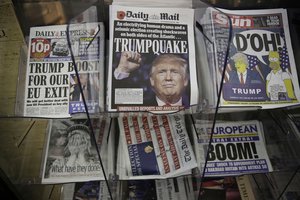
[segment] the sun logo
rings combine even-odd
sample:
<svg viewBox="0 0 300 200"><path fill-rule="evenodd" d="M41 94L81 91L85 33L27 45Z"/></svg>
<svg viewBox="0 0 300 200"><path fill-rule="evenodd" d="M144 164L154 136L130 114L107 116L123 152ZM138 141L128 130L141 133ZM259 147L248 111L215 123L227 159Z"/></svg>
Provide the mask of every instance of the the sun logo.
<svg viewBox="0 0 300 200"><path fill-rule="evenodd" d="M117 18L122 20L122 18L123 20L125 16L125 12L123 11L117 11Z"/></svg>

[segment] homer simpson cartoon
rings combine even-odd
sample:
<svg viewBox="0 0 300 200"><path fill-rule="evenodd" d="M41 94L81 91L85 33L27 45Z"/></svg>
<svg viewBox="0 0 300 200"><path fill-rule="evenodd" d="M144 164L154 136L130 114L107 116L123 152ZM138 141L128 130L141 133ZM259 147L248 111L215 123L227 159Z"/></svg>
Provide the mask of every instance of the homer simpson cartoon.
<svg viewBox="0 0 300 200"><path fill-rule="evenodd" d="M266 92L270 100L285 100L294 99L296 98L294 92L292 83L291 76L288 71L283 71L281 68L280 63L281 65L280 60L279 53L276 51L270 51L269 54L269 66L271 70L267 76L266 79Z"/></svg>

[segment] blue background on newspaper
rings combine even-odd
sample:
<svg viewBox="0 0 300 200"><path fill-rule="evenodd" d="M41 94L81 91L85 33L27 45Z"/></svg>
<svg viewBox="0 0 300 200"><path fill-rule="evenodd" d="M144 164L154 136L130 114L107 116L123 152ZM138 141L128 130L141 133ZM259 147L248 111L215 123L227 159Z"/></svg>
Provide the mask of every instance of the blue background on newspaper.
<svg viewBox="0 0 300 200"><path fill-rule="evenodd" d="M129 193L134 194L133 197L129 195L129 199L131 200L142 199L157 199L156 190L155 180L128 180L128 187Z"/></svg>
<svg viewBox="0 0 300 200"><path fill-rule="evenodd" d="M226 100L237 101L262 101L267 100L265 85L263 84L243 84L245 85L236 84L224 83L223 88L224 94L223 98Z"/></svg>
<svg viewBox="0 0 300 200"><path fill-rule="evenodd" d="M69 112L70 114L77 113L81 113L85 112L85 110L84 103L81 101L75 101L71 102L70 100L69 107ZM91 101L87 101L87 106L89 113L96 113L99 108L99 104L96 102Z"/></svg>
<svg viewBox="0 0 300 200"><path fill-rule="evenodd" d="M233 161L211 162L209 162L209 166L206 169L206 174L208 175L212 175L216 176L220 175L221 176L225 174L235 175L239 174L260 173L265 173L269 172L269 168L266 159L258 159L252 160L254 159L249 160Z"/></svg>
<svg viewBox="0 0 300 200"><path fill-rule="evenodd" d="M85 112L85 108L83 102L79 101L73 101L75 102L70 102L69 107L69 112L70 114L74 113L78 113Z"/></svg>
<svg viewBox="0 0 300 200"><path fill-rule="evenodd" d="M131 165L133 175L158 175L160 174L158 166L154 149L152 141L148 141L143 143L130 145L128 147L129 157Z"/></svg>
<svg viewBox="0 0 300 200"><path fill-rule="evenodd" d="M266 91L266 86L262 84L246 84L242 85L236 84L224 83L223 87L224 95L224 99L228 101L263 101L267 100Z"/></svg>

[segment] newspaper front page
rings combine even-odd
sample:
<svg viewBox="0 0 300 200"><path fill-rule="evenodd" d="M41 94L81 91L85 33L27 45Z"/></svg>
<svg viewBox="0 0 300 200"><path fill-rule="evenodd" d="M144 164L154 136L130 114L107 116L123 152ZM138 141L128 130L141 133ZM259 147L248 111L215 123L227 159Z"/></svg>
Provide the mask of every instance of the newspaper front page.
<svg viewBox="0 0 300 200"><path fill-rule="evenodd" d="M103 106L100 96L103 91L103 79L101 71L103 70L104 42L104 28L102 23L81 23L70 25L67 32L67 25L56 25L50 26L32 27L30 31L26 77L23 88L25 84L24 100L19 101L24 103L23 116L38 117L61 118L70 117L71 114L85 112L85 107L83 103L79 82L81 85L83 94L87 103L87 107L90 113L97 113ZM79 76L76 76L75 67L71 55L72 50ZM68 33L71 46L70 50L67 40Z"/></svg>
<svg viewBox="0 0 300 200"><path fill-rule="evenodd" d="M125 194L124 199L132 200L141 199L148 199L171 200L193 200L197 198L197 191L194 191L194 183L191 176L185 176L179 177L166 179L152 180L153 179L145 180L134 180L122 181L123 186L124 190L123 194Z"/></svg>
<svg viewBox="0 0 300 200"><path fill-rule="evenodd" d="M92 135L86 119L77 119L73 120L67 119L54 119L49 122L47 141L45 147L45 151L42 174L42 183L55 183L78 182L97 180L104 180L103 174L96 148L97 148L98 148L101 155L102 162L105 168L105 172L107 172L107 166L110 158L106 156L108 151L109 126L110 120L106 118L93 118L92 123L93 129L95 136L97 147L92 140L93 135Z"/></svg>
<svg viewBox="0 0 300 200"><path fill-rule="evenodd" d="M194 135L195 147L195 152L197 159L199 170L204 171L205 160L207 159L207 163L205 171L205 176L209 177L212 176L235 176L243 174L262 173L272 172L273 169L267 153L264 141L262 124L258 121L254 120L250 121L224 122L217 122L214 131L212 131L212 123L207 121L202 121L200 120L195 123L196 131ZM209 144L210 135L213 134L211 144Z"/></svg>
<svg viewBox="0 0 300 200"><path fill-rule="evenodd" d="M70 183L64 184L62 188L62 192L60 200L79 200L83 199L90 200L111 200L110 196L106 188L106 185L105 181L87 181L89 182L84 182Z"/></svg>
<svg viewBox="0 0 300 200"><path fill-rule="evenodd" d="M179 115L163 116L125 117L119 118L120 135L119 160L120 179L155 179L153 178L161 179L181 175L184 173L191 173L191 170L197 166L195 158L185 126L184 117Z"/></svg>
<svg viewBox="0 0 300 200"><path fill-rule="evenodd" d="M211 12L214 28L214 36L220 40L224 37L224 44L215 45L217 69L218 83L220 86L224 60L228 61L225 71L225 76L223 81L221 106L225 107L240 106L256 106L264 109L297 105L299 101L300 94L295 61L292 48L287 14L286 9L271 9L253 10L231 11L221 9L227 15L214 11ZM232 40L229 47L229 54L226 58L227 38L228 33L232 34ZM230 27L228 17L230 17L232 28L229 32Z"/></svg>
<svg viewBox="0 0 300 200"><path fill-rule="evenodd" d="M110 23L111 30L110 35L110 51L107 99L108 105L108 111L117 111L121 112L132 111L154 111L158 112L175 111L187 108L198 103L198 91L197 76L195 64L194 23L193 25L194 9L174 8L157 8L131 7L112 5L110 8L110 14L111 18Z"/></svg>

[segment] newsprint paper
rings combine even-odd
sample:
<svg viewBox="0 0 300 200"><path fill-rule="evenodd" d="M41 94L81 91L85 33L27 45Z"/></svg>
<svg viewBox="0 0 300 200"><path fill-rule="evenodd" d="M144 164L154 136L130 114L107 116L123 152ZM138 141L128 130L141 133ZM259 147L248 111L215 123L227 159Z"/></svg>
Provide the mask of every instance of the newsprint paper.
<svg viewBox="0 0 300 200"><path fill-rule="evenodd" d="M227 59L228 63L226 67L222 90L221 107L244 106L255 106L265 109L295 105L299 105L300 93L298 80L295 61L292 48L287 13L286 9L263 9L261 10L244 10L236 11L222 10L227 16L218 12L212 11L211 16L214 25L215 35L216 38L224 38L224 45L216 45L216 62L218 66L216 70L219 79L218 84L222 83L220 78L222 74L224 59ZM232 40L229 47L229 54L226 58L227 39L228 33L232 33ZM229 32L230 27L228 21L228 16L231 20L233 29Z"/></svg>
<svg viewBox="0 0 300 200"><path fill-rule="evenodd" d="M104 178L96 148L98 148L106 171L110 157L107 156L109 147L108 143L109 133L109 126L110 120L106 118L93 118L92 121L97 147L93 144L91 131L87 125L87 119L77 119L73 120L67 119L56 119L50 120L48 127L47 141L45 145L45 152L43 164L42 179L42 183L54 183L77 182L96 180L104 180Z"/></svg>
<svg viewBox="0 0 300 200"><path fill-rule="evenodd" d="M190 173L193 168L197 167L195 157L185 126L184 116L180 115L163 115L159 116L149 116L139 117L135 116L129 117L119 117L120 135L120 141L118 153L118 159L117 174L119 174L121 179L161 179L181 175L184 173Z"/></svg>
<svg viewBox="0 0 300 200"><path fill-rule="evenodd" d="M196 104L198 99L198 88L195 61L194 26L193 22L194 16L194 10L181 8L155 8L131 7L112 5L110 8L110 49L108 75L108 89L107 93L108 111L149 111L164 112L184 109Z"/></svg>
<svg viewBox="0 0 300 200"><path fill-rule="evenodd" d="M111 200L105 181L89 181L87 182L86 182L67 183L63 185L60 200L85 200L83 199L90 200Z"/></svg>
<svg viewBox="0 0 300 200"><path fill-rule="evenodd" d="M85 108L80 91L80 81L87 106L90 113L97 113L103 105L103 77L104 35L104 27L102 23L80 23L69 25L69 29L67 32L67 25L60 25L33 27L30 30L27 66L25 74L20 74L20 76L26 75L25 83L20 83L19 87L24 87L24 96L17 101L24 107L19 109L20 115L31 117L38 117L61 118L70 117L71 114L85 112ZM71 58L71 50L72 50L79 75L77 78L74 68L74 64ZM70 50L67 40L68 33L71 46Z"/></svg>
<svg viewBox="0 0 300 200"><path fill-rule="evenodd" d="M254 120L250 121L224 122L216 122L214 131L212 131L212 124L207 121L198 120L195 125L196 129L196 134L194 134L195 148L195 152L197 159L198 165L201 171L204 169L205 159L207 159L207 164L205 174L206 177L215 176L235 176L243 174L260 173L265 173L273 171L265 146L262 124L258 121ZM212 133L213 135L211 144L209 146L209 140Z"/></svg>
<svg viewBox="0 0 300 200"><path fill-rule="evenodd" d="M193 200L197 199L198 192L195 189L195 184L194 179L190 176L183 176L174 178L166 179L158 179L154 180L152 179L138 180L134 180L122 181L122 187L123 191L122 194L127 194L121 199L134 200L140 199L175 200Z"/></svg>

